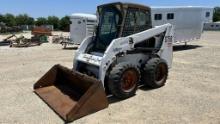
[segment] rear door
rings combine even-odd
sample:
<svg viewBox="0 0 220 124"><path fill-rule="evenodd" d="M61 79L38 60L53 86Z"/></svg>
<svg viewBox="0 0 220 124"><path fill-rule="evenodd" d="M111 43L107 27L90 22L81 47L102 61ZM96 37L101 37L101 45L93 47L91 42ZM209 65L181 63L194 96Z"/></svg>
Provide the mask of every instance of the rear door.
<svg viewBox="0 0 220 124"><path fill-rule="evenodd" d="M86 34L86 20L82 18L75 18L71 20L73 21L72 22L70 30L71 32L71 38L74 42L74 43L78 44L81 43L84 38L85 38Z"/></svg>

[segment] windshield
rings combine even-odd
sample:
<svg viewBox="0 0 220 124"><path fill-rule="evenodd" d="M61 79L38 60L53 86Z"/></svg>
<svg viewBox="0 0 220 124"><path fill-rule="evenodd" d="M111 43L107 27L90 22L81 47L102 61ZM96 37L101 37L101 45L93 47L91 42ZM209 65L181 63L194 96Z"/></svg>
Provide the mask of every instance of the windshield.
<svg viewBox="0 0 220 124"><path fill-rule="evenodd" d="M119 31L118 26L120 22L120 15L119 11L115 8L103 8L99 14L100 18L99 25L98 29L97 36L96 48L103 50L105 50L108 45L110 44L113 39L117 38L118 34Z"/></svg>

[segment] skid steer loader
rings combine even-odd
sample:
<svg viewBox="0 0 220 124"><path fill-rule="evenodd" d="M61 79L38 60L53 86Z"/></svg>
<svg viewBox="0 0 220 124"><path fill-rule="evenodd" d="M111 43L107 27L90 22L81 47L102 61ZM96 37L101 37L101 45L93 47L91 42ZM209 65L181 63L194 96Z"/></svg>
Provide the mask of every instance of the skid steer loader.
<svg viewBox="0 0 220 124"><path fill-rule="evenodd" d="M168 74L168 68L170 68L172 64L172 54L173 32L173 28L171 24L167 24L155 27L152 27L151 22L150 8L142 5L118 2L98 6L99 22L94 36L87 37L82 43L75 54L72 71L60 65L56 65L37 82L34 86L34 91L40 97L57 113L66 121L71 121L108 107L107 94L111 94L118 98L123 99L133 96L140 84L145 84L153 88L159 88L165 84Z"/></svg>

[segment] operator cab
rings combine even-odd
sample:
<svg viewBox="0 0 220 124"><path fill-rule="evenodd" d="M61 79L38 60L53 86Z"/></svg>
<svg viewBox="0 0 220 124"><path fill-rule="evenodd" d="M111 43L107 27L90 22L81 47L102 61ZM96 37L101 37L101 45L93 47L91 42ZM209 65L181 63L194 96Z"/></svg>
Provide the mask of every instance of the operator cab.
<svg viewBox="0 0 220 124"><path fill-rule="evenodd" d="M96 31L96 35L91 45L87 51L91 54L96 53L101 53L103 54L112 41L113 40L120 37L124 37L137 33L141 32L148 29L152 28L150 13L150 8L142 5L130 3L124 3L119 2L115 3L105 4L98 7L99 23Z"/></svg>

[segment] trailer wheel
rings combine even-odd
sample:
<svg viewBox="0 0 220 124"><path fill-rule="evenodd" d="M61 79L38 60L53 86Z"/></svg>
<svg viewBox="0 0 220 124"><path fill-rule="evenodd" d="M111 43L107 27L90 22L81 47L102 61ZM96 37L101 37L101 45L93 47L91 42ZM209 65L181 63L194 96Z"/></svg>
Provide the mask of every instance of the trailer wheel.
<svg viewBox="0 0 220 124"><path fill-rule="evenodd" d="M67 43L64 43L64 49L68 48L67 47Z"/></svg>
<svg viewBox="0 0 220 124"><path fill-rule="evenodd" d="M158 58L153 58L149 60L145 66L142 76L142 82L147 85L153 88L158 88L164 86L166 82L168 75L168 67L166 61L162 59Z"/></svg>
<svg viewBox="0 0 220 124"><path fill-rule="evenodd" d="M138 68L134 65L127 63L119 63L119 64L112 68L112 71L111 69L108 81L108 87L111 93L118 98L123 99L130 97L134 95L135 95L137 89L138 83L140 79L140 72Z"/></svg>

